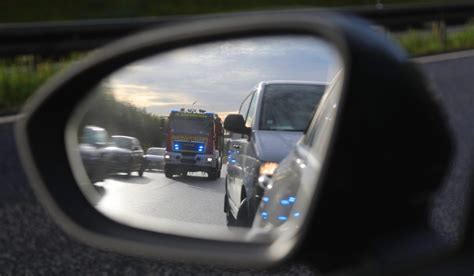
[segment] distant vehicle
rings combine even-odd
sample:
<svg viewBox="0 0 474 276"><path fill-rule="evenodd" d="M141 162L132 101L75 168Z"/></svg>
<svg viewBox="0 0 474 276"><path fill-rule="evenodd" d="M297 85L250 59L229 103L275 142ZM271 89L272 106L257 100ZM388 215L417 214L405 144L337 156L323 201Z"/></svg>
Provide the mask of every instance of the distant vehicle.
<svg viewBox="0 0 474 276"><path fill-rule="evenodd" d="M164 169L165 161L166 148L152 147L147 150L146 155L144 155L144 159L145 165L144 163L145 168L150 170L153 169Z"/></svg>
<svg viewBox="0 0 474 276"><path fill-rule="evenodd" d="M124 136L115 135L110 137L113 145L106 148L107 153L110 155L110 159L108 163L108 173L116 173L125 172L129 177L133 171L137 171L139 176L142 176L145 168L143 160L144 152L138 139L134 137Z"/></svg>
<svg viewBox="0 0 474 276"><path fill-rule="evenodd" d="M301 137L320 101L324 93L326 84L317 82L283 81L267 81L259 83L255 89L244 99L239 109L239 114L227 115L224 124L225 129L231 132L229 144L224 211L226 215L228 225L250 227L260 202L262 191L257 184L257 179L261 176L271 177L278 164L290 151Z"/></svg>
<svg viewBox="0 0 474 276"><path fill-rule="evenodd" d="M106 166L108 161L108 157L106 153L105 148L108 146L109 138L107 131L103 128L97 126L87 125L82 130L82 134L79 139L79 148L80 154L84 167L89 178L92 183L103 181L105 177L106 173Z"/></svg>
<svg viewBox="0 0 474 276"><path fill-rule="evenodd" d="M221 173L223 146L224 139L222 121L216 113L206 112L204 110L184 109L171 111L169 118L169 127L167 131L167 144L165 158L166 163L164 169L166 177L170 178L176 174L185 175L189 172L201 171L207 173L209 179L215 180L219 178Z"/></svg>

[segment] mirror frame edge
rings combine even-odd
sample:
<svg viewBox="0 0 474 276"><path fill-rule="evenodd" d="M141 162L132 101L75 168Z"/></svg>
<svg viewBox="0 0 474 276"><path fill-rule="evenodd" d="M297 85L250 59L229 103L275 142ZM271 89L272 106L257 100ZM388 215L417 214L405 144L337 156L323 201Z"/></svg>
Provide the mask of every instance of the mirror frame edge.
<svg viewBox="0 0 474 276"><path fill-rule="evenodd" d="M68 164L61 165L63 175L58 175L53 178L45 175L54 168L37 167L44 155L38 153L38 149L31 141L38 142L40 118L51 118L50 126L62 126L59 131L64 133L66 120L53 117L63 117L45 112L48 107L56 107L67 92L63 91L78 83L94 83L122 66L140 58L172 49L195 44L235 38L277 34L303 34L316 36L331 43L338 50L345 65L346 75L350 74L348 52L344 37L335 22L338 18L334 14L298 11L294 13L264 12L219 18L201 19L194 22L178 24L165 30L160 29L147 31L124 39L103 48L43 85L22 110L26 115L17 125L16 136L18 147L24 167L37 197L57 224L74 237L93 246L112 250L124 253L123 248L131 249L126 253L135 255L177 259L208 263L212 260L221 263L228 264L237 257L235 264L266 265L277 263L288 257L299 241L296 236L292 241L286 241L286 249L279 254L269 248L274 248L276 243L271 245L256 245L217 241L203 240L160 233L154 233L129 227L118 227L102 232L96 231L100 226L119 224L109 221L105 223L105 217L84 218L94 220L101 223L86 224L83 217L81 221L73 210L79 207L75 201L66 211L67 202L61 202L51 191L55 181L69 183L76 182ZM77 94L69 98L71 105L77 105L81 99L87 96L89 89L80 86L73 89ZM54 158L65 161L66 152L63 141L60 154ZM68 108L57 111L69 119ZM143 236L135 240L126 239L138 234ZM344 82L342 94L343 101L346 84ZM147 239L153 239L152 244L146 244ZM235 252L227 252L225 248L232 248ZM52 141L59 141L57 133ZM94 75L94 71L99 71L100 75ZM60 136L64 141L64 134ZM302 232L299 237L304 236Z"/></svg>

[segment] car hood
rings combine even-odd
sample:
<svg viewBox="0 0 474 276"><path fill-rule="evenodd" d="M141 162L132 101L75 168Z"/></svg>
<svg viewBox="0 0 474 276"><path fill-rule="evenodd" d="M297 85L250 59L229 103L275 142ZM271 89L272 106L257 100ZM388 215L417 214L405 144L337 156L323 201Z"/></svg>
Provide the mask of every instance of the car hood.
<svg viewBox="0 0 474 276"><path fill-rule="evenodd" d="M288 155L291 149L295 146L299 139L303 136L303 132L285 131L276 131L258 130L253 133L255 140L255 147L256 155L259 160L266 161L279 162Z"/></svg>

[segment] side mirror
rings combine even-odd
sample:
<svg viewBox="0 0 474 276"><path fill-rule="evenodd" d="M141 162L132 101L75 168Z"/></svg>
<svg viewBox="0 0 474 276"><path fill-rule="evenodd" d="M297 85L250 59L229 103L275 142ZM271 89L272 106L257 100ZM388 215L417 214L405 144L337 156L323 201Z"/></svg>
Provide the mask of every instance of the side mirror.
<svg viewBox="0 0 474 276"><path fill-rule="evenodd" d="M280 11L222 16L183 23L141 33L94 52L91 56L50 81L37 92L23 110L24 115L17 125L17 145L32 186L54 221L75 238L101 248L127 254L205 263L243 266L275 264L291 256L309 263L318 269L339 270L359 263L372 266L374 260L393 260L412 248L397 248L390 257L380 246L400 244L394 239L384 240L398 230L405 239L413 221L428 229L429 202L449 164L450 150L444 118L421 75L402 50L370 28L369 24L346 15L309 11ZM159 147L166 143L166 160L153 161L164 173L153 173L128 162L130 158L104 158L89 166L78 152L78 126L86 124L95 125L120 124L117 135L136 137L143 145ZM219 145L218 140L227 138L222 129L241 134L251 134L241 114L227 115L223 127L220 117L234 111L243 99L242 111L255 109L255 120L268 122L267 127L255 131L255 143L249 147L257 158L242 159L238 153L243 144L233 143L226 153ZM313 126L304 137L314 147L310 151L302 148L282 159L301 137L306 123L302 120L314 109L317 89L328 75L326 71L336 74L327 90L331 92L313 118ZM109 183L120 182L124 185L104 185L106 192L99 196L96 185L87 176L99 164L104 164L110 173ZM262 162L279 162L279 174L257 183ZM260 81L266 81L265 90L258 90L256 101L245 102L243 91ZM197 104L208 111L185 110L182 105ZM104 116L84 117L85 109L102 112ZM264 194L259 202L255 201L258 190L264 187L273 194ZM113 177L113 174L137 174L141 178ZM273 116L265 120L259 117L265 110ZM256 213L266 225L254 224ZM179 130L173 132L160 130L160 125ZM122 94L126 87L128 98L114 97ZM195 172L207 173L206 180ZM45 145L58 145L54 151ZM227 181L235 181L234 187L227 185ZM147 206L137 212L136 205ZM230 170L221 161L225 157ZM209 131L209 121L216 126ZM266 209L261 212L257 208L264 205ZM142 103L149 104L140 112ZM180 116L169 116L176 111Z"/></svg>
<svg viewBox="0 0 474 276"><path fill-rule="evenodd" d="M239 114L229 114L225 119L224 124L224 128L229 131L232 132L247 135L249 135L251 131L251 128L245 126L245 122L243 116Z"/></svg>

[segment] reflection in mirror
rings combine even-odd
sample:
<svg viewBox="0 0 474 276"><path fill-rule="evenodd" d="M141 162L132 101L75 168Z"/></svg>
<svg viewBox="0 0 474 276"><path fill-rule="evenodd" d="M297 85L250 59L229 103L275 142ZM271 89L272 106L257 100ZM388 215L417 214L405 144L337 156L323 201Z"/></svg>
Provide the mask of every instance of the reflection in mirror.
<svg viewBox="0 0 474 276"><path fill-rule="evenodd" d="M282 36L254 37L216 42L181 48L146 58L123 67L102 81L77 111L70 128L74 128L74 139L68 139L70 159L81 189L97 210L115 221L142 229L212 239L270 240L281 235L282 231L291 235L298 229L305 215L318 178L320 163L325 160L320 148L325 148L330 137L342 83L343 65L339 53L328 43L310 36Z"/></svg>

